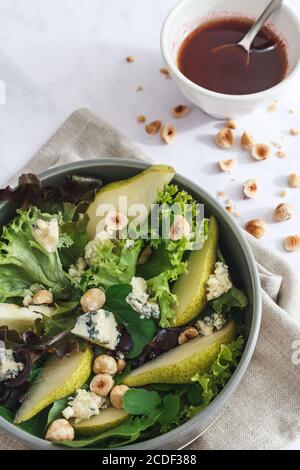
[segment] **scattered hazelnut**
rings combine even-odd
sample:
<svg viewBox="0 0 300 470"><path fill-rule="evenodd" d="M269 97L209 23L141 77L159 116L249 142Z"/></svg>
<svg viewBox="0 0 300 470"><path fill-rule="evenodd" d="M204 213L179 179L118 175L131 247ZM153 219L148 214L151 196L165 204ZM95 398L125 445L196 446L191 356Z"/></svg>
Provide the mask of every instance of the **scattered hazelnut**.
<svg viewBox="0 0 300 470"><path fill-rule="evenodd" d="M93 371L95 375L107 373L108 375L113 375L117 372L118 368L116 360L112 357L104 354L95 358L94 362L93 363Z"/></svg>
<svg viewBox="0 0 300 470"><path fill-rule="evenodd" d="M247 232L253 236L258 239L262 238L265 234L267 229L267 227L266 223L262 220L258 219L255 219L250 221L246 224L245 229Z"/></svg>
<svg viewBox="0 0 300 470"><path fill-rule="evenodd" d="M32 298L32 303L35 305L52 304L53 302L53 293L47 290L38 290L40 291L36 292Z"/></svg>
<svg viewBox="0 0 300 470"><path fill-rule="evenodd" d="M170 79L171 77L169 70L165 67L161 67L163 68L160 68L160 73L165 76L166 79Z"/></svg>
<svg viewBox="0 0 300 470"><path fill-rule="evenodd" d="M190 111L188 107L184 105L180 105L172 109L172 113L173 117L179 119L177 118L182 118L186 117L189 113Z"/></svg>
<svg viewBox="0 0 300 470"><path fill-rule="evenodd" d="M286 197L288 193L287 190L283 190L279 192L279 196L283 198L285 198Z"/></svg>
<svg viewBox="0 0 300 470"><path fill-rule="evenodd" d="M175 141L176 135L176 130L174 126L170 124L168 124L160 128L160 134L161 140L165 142L167 145L171 144Z"/></svg>
<svg viewBox="0 0 300 470"><path fill-rule="evenodd" d="M102 308L106 301L106 297L104 291L98 288L94 288L89 290L81 297L81 302L80 300L81 306L82 308L85 313L90 312L95 312Z"/></svg>
<svg viewBox="0 0 300 470"><path fill-rule="evenodd" d="M125 385L117 385L111 390L110 397L111 404L112 404L114 408L118 409L122 409L123 407L123 398L125 394L129 389L130 388Z"/></svg>
<svg viewBox="0 0 300 470"><path fill-rule="evenodd" d="M233 215L234 213L234 209L233 205L226 205L226 211L231 214Z"/></svg>
<svg viewBox="0 0 300 470"><path fill-rule="evenodd" d="M226 127L233 130L237 129L238 125L237 127L237 122L234 120L232 119L228 121L227 122L225 126Z"/></svg>
<svg viewBox="0 0 300 470"><path fill-rule="evenodd" d="M228 160L223 160L219 161L219 166L221 171L231 173L235 165L235 161L232 159Z"/></svg>
<svg viewBox="0 0 300 470"><path fill-rule="evenodd" d="M219 191L218 193L218 197L223 198L227 197L226 196L226 193L223 191Z"/></svg>
<svg viewBox="0 0 300 470"><path fill-rule="evenodd" d="M47 440L53 442L71 441L75 438L75 433L73 428L69 422L65 419L57 419L51 423L46 433L45 438Z"/></svg>
<svg viewBox="0 0 300 470"><path fill-rule="evenodd" d="M181 333L180 334L178 340L178 344L181 345L185 344L186 343L194 338L198 336L198 330L195 328L191 328L188 328Z"/></svg>
<svg viewBox="0 0 300 470"><path fill-rule="evenodd" d="M117 372L119 373L123 372L124 368L125 370L126 364L126 363L124 359L119 358L118 360L117 358Z"/></svg>
<svg viewBox="0 0 300 470"><path fill-rule="evenodd" d="M291 204L283 203L282 202L275 210L274 215L274 219L278 222L282 222L287 221L293 218L294 214L294 209L292 205Z"/></svg>
<svg viewBox="0 0 300 470"><path fill-rule="evenodd" d="M283 150L278 150L277 153L278 158L284 159L285 157L286 159L287 154L286 156L286 152L282 151Z"/></svg>
<svg viewBox="0 0 300 470"><path fill-rule="evenodd" d="M231 129L227 128L224 128L220 130L215 138L215 142L217 146L223 149L231 149L235 142L235 137Z"/></svg>
<svg viewBox="0 0 300 470"><path fill-rule="evenodd" d="M132 63L135 62L135 57L131 55L127 57L126 60L128 63Z"/></svg>
<svg viewBox="0 0 300 470"><path fill-rule="evenodd" d="M233 215L235 216L233 217L240 218L241 216L241 212L237 211L236 212L235 211Z"/></svg>
<svg viewBox="0 0 300 470"><path fill-rule="evenodd" d="M138 260L138 265L145 265L148 261L150 257L152 254L152 250L150 246L147 246L142 252Z"/></svg>
<svg viewBox="0 0 300 470"><path fill-rule="evenodd" d="M143 86L139 85L136 90L136 92L142 92L144 90Z"/></svg>
<svg viewBox="0 0 300 470"><path fill-rule="evenodd" d="M246 150L251 151L255 144L255 142L253 138L249 133L245 132L244 132L241 138L241 146Z"/></svg>
<svg viewBox="0 0 300 470"><path fill-rule="evenodd" d="M268 107L267 111L271 113L277 111L278 107L278 103L279 102L275 101Z"/></svg>
<svg viewBox="0 0 300 470"><path fill-rule="evenodd" d="M290 131L290 135L293 136L298 136L300 132L298 128L292 128Z"/></svg>
<svg viewBox="0 0 300 470"><path fill-rule="evenodd" d="M255 144L252 149L251 156L256 160L261 161L265 160L269 158L271 154L270 146L266 144Z"/></svg>
<svg viewBox="0 0 300 470"><path fill-rule="evenodd" d="M105 374L99 374L95 376L92 380L90 384L90 390L97 395L102 397L106 397L110 392L112 389L114 385L114 381L111 375L107 373L103 373Z"/></svg>
<svg viewBox="0 0 300 470"><path fill-rule="evenodd" d="M300 188L300 175L296 174L297 173L293 173L289 175L289 184L291 188Z"/></svg>
<svg viewBox="0 0 300 470"><path fill-rule="evenodd" d="M257 194L258 190L258 186L256 181L255 179L251 179L247 181L246 181L244 185L244 193L246 198L251 199L255 198Z"/></svg>
<svg viewBox="0 0 300 470"><path fill-rule="evenodd" d="M157 135L160 130L162 126L162 122L159 120L157 120L152 122L145 127L146 131L149 135Z"/></svg>
<svg viewBox="0 0 300 470"><path fill-rule="evenodd" d="M140 116L137 116L137 122L140 123L145 123L146 121L146 117L142 115L138 115Z"/></svg>
<svg viewBox="0 0 300 470"><path fill-rule="evenodd" d="M175 216L174 221L170 229L170 238L172 241L176 241L180 240L185 237L188 237L191 231L191 227L189 222L183 216L179 215Z"/></svg>
<svg viewBox="0 0 300 470"><path fill-rule="evenodd" d="M113 231L120 231L124 229L128 224L128 217L124 214L120 212L113 211L109 211L105 219L105 224L108 228L109 229Z"/></svg>
<svg viewBox="0 0 300 470"><path fill-rule="evenodd" d="M285 238L284 242L284 246L287 252L295 252L300 250L300 235L295 235L293 236L289 236Z"/></svg>

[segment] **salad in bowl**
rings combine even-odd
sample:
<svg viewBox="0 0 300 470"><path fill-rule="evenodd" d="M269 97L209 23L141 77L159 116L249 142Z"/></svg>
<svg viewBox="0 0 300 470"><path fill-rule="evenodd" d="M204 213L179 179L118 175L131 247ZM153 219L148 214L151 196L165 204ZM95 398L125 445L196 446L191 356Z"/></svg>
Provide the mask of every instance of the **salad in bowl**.
<svg viewBox="0 0 300 470"><path fill-rule="evenodd" d="M230 259L226 259L221 251L219 222L215 216L207 217L202 202L172 182L176 172L169 166L160 165L151 167L128 179L106 184L99 178L79 175L67 175L58 187L44 186L36 175L23 175L16 189L6 188L0 191L0 201L10 201L18 210L3 229L0 241L0 416L21 430L57 445L72 448L118 448L160 436L179 427L200 413L212 403L229 381L237 368L244 349L245 316L248 300L245 290L235 282Z"/></svg>

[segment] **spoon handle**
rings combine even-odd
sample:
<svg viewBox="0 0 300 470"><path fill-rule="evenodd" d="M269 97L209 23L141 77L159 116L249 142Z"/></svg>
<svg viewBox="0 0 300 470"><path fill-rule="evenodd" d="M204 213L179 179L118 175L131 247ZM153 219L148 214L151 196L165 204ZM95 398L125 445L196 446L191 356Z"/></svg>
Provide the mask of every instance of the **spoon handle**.
<svg viewBox="0 0 300 470"><path fill-rule="evenodd" d="M249 52L251 48L252 44L257 35L265 23L274 12L280 8L283 2L283 0L272 0L262 14L255 23L241 42L240 45L244 46Z"/></svg>

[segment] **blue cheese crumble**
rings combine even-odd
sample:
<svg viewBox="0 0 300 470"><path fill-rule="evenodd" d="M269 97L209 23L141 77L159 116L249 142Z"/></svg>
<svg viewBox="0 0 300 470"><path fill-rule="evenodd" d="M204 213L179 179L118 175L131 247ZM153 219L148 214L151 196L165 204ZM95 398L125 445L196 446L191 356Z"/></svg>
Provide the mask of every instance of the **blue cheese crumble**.
<svg viewBox="0 0 300 470"><path fill-rule="evenodd" d="M150 297L147 291L147 285L146 281L142 278L138 277L133 277L131 281L132 291L126 298L127 303L139 314L141 319L149 319L151 318L156 319L160 319L160 309L158 303L148 298Z"/></svg>
<svg viewBox="0 0 300 470"><path fill-rule="evenodd" d="M229 274L228 266L221 262L216 262L215 267L214 274L210 275L210 276L207 282L207 300L210 301L218 298L229 291L232 287L232 285Z"/></svg>
<svg viewBox="0 0 300 470"><path fill-rule="evenodd" d="M117 328L117 324L113 313L100 308L97 312L89 312L79 317L78 318L74 328L71 332L75 335L81 337L106 349L115 350L118 343L120 335Z"/></svg>
<svg viewBox="0 0 300 470"><path fill-rule="evenodd" d="M207 316L202 319L204 320L199 320L196 325L197 329L202 336L209 336L213 334L215 330L220 331L226 323L227 321L222 315L217 313L213 313L211 316Z"/></svg>
<svg viewBox="0 0 300 470"><path fill-rule="evenodd" d="M4 347L0 347L0 382L4 382L4 381L16 378L23 369L24 367L25 366L21 363L17 363L14 358L13 356L13 352L11 349L7 349Z"/></svg>
<svg viewBox="0 0 300 470"><path fill-rule="evenodd" d="M107 399L99 396L92 392L81 389L77 389L75 398L71 398L67 406L62 412L63 417L68 420L74 418L76 423L90 419L92 416L99 415L100 410L108 407Z"/></svg>

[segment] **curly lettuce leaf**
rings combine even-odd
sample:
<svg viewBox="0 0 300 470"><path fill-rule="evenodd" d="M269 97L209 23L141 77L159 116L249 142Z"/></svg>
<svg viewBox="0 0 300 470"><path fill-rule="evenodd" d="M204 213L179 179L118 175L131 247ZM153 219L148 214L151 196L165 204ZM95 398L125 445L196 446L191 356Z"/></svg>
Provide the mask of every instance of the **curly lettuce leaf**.
<svg viewBox="0 0 300 470"><path fill-rule="evenodd" d="M4 227L1 241L0 242L0 301L4 302L8 299L13 297L25 295L27 289L33 284L38 284L43 286L52 290L57 299L64 298L70 293L71 285L69 280L63 269L59 254L59 249L71 245L72 241L67 235L61 234L58 249L52 253L47 253L34 239L32 233L32 226L39 218L47 221L54 217L48 214L41 213L37 208L32 208L27 211L18 211L18 215L9 226ZM62 220L59 214L55 217L57 217L61 226Z"/></svg>
<svg viewBox="0 0 300 470"><path fill-rule="evenodd" d="M211 303L212 308L214 312L225 315L231 313L232 309L237 308L243 311L248 305L248 298L245 292L233 286L228 292L217 299L213 300Z"/></svg>
<svg viewBox="0 0 300 470"><path fill-rule="evenodd" d="M126 241L122 240L113 242L112 240L106 240L97 246L96 252L93 258L91 267L87 271L83 278L82 282L84 287L89 286L97 286L107 288L119 284L130 284L131 280L135 275L137 262L142 246L142 240L135 240L132 247L127 246Z"/></svg>

